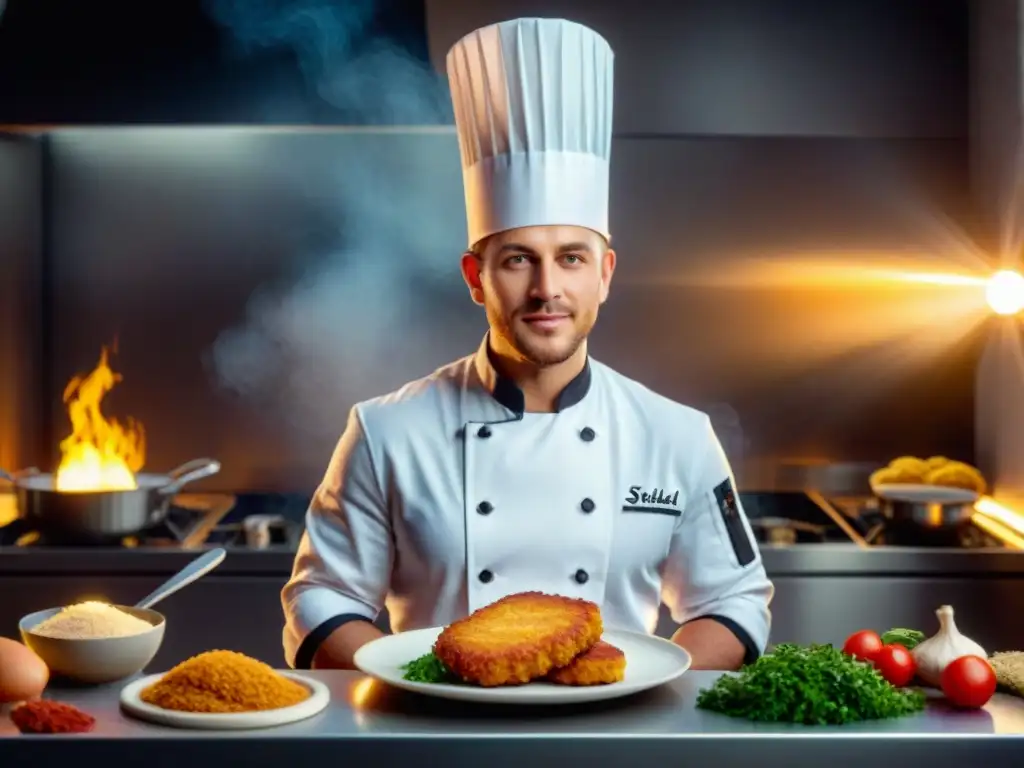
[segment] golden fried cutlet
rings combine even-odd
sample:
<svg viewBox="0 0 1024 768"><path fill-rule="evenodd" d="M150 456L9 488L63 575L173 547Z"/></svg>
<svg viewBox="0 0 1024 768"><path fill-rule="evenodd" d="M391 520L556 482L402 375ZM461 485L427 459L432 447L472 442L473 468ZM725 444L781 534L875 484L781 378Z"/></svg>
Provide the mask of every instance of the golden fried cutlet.
<svg viewBox="0 0 1024 768"><path fill-rule="evenodd" d="M625 675L626 659L624 652L618 648L604 641L599 641L593 648L577 657L567 666L553 670L547 678L550 682L563 685L576 686L603 685L622 681Z"/></svg>
<svg viewBox="0 0 1024 768"><path fill-rule="evenodd" d="M543 677L555 668L564 666L598 642L604 629L599 606L588 601L534 592L526 592L507 596L453 623L443 630L434 646L434 653L451 671L465 680L487 687L521 684Z"/></svg>

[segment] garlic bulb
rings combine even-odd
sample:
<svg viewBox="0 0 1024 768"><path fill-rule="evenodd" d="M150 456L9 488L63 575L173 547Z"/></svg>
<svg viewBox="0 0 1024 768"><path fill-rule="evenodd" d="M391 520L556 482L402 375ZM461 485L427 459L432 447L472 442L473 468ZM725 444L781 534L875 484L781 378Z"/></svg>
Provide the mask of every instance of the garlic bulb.
<svg viewBox="0 0 1024 768"><path fill-rule="evenodd" d="M935 611L941 627L935 635L923 641L911 651L917 666L917 674L922 680L935 687L939 687L942 673L947 665L956 659L964 656L973 655L987 659L987 653L980 645L960 633L954 621L954 613L951 606L945 605Z"/></svg>

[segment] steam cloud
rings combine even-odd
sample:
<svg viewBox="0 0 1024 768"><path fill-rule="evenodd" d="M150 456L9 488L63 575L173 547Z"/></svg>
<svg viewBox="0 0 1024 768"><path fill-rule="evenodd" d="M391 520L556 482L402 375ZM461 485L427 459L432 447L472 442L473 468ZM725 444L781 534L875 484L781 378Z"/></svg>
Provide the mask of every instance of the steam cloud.
<svg viewBox="0 0 1024 768"><path fill-rule="evenodd" d="M241 51L253 53L285 49L293 53L307 82L325 102L363 122L413 125L451 122L450 98L444 78L373 29L378 0L207 0L210 16L233 35Z"/></svg>
<svg viewBox="0 0 1024 768"><path fill-rule="evenodd" d="M447 158L426 158L409 142L388 139L383 151L325 153L326 174L334 179L330 202L345 242L323 253L296 253L296 257L313 257L313 266L285 289L264 287L250 299L244 323L219 334L209 358L220 385L290 423L292 440L317 442L336 439L347 408L355 401L381 394L468 352L479 340L480 329L471 320L475 313L457 274L458 249L464 245L458 149L453 136ZM294 54L309 87L356 124L436 125L453 123L448 86L442 75L373 31L374 0L208 0L209 14L232 34L242 54L286 50ZM724 403L708 408L728 456L737 462L749 447L736 411ZM444 161L452 171L450 189L436 177L437 162ZM297 178L308 172L323 178L325 169L289 169ZM451 196L439 212L438 195ZM268 93L265 104L272 113L274 97ZM452 306L451 315L443 318L441 307Z"/></svg>
<svg viewBox="0 0 1024 768"><path fill-rule="evenodd" d="M326 253L294 255L314 258L314 266L284 290L263 288L250 300L245 323L222 333L212 348L211 363L222 386L292 422L296 439L338 437L345 411L353 402L386 392L467 352L464 338L455 339L422 322L424 315L437 319L438 295L452 293L450 304L467 313L473 310L456 272L463 231L461 188L444 204L459 217L438 214L438 181L419 149L400 138L376 141L372 137L339 146L361 147L364 140L371 151L333 151L335 138L327 140L319 168L306 169L321 180L325 174L337 180L327 205L339 225L338 245ZM232 33L243 53L286 48L294 53L310 88L355 123L421 125L451 123L449 90L442 75L373 31L374 3L366 0L210 0L209 14ZM454 179L458 178L458 148L452 136L450 161ZM289 171L301 178L301 167Z"/></svg>

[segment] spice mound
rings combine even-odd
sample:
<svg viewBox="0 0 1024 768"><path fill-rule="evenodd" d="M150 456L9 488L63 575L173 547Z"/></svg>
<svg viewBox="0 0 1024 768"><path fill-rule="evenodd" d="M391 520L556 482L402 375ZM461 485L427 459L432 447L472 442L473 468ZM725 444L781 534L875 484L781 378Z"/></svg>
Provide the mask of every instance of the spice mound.
<svg viewBox="0 0 1024 768"><path fill-rule="evenodd" d="M153 629L153 625L147 622L106 603L95 601L88 601L66 607L31 630L33 634L58 639L105 639L138 635Z"/></svg>
<svg viewBox="0 0 1024 768"><path fill-rule="evenodd" d="M10 718L21 733L38 734L84 733L91 731L95 724L95 718L71 705L49 700L38 700L19 705L10 714Z"/></svg>
<svg viewBox="0 0 1024 768"><path fill-rule="evenodd" d="M280 674L264 663L232 651L216 650L203 653L182 662L168 672L158 681L141 692L140 697L143 702L163 709L197 713L238 713L278 709L294 706L309 698L311 693L308 688Z"/></svg>

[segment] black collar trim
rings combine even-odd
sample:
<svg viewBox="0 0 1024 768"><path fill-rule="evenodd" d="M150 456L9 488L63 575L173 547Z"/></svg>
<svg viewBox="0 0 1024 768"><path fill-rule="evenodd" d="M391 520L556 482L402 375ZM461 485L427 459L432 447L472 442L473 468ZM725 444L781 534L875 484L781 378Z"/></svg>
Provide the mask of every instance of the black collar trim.
<svg viewBox="0 0 1024 768"><path fill-rule="evenodd" d="M478 372L494 398L503 406L513 412L520 415L525 412L525 397L523 392L514 381L498 373L492 362L488 338L485 338L478 358ZM589 392L593 380L589 356L582 370L560 393L555 402L555 412L561 412L581 402Z"/></svg>

